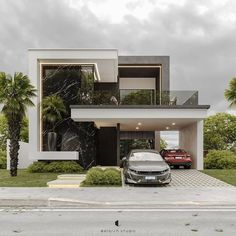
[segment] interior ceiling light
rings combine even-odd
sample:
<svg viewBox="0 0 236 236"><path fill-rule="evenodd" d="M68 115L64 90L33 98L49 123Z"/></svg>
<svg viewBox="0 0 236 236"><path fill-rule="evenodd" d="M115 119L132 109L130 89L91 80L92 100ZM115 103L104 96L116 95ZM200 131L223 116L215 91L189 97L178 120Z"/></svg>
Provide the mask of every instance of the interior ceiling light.
<svg viewBox="0 0 236 236"><path fill-rule="evenodd" d="M136 130L139 130L139 127L136 127Z"/></svg>
<svg viewBox="0 0 236 236"><path fill-rule="evenodd" d="M167 126L166 129L169 130L171 128Z"/></svg>
<svg viewBox="0 0 236 236"><path fill-rule="evenodd" d="M143 124L140 122L137 124L140 126Z"/></svg>
<svg viewBox="0 0 236 236"><path fill-rule="evenodd" d="M173 126L177 124L175 123L174 121L172 124Z"/></svg>

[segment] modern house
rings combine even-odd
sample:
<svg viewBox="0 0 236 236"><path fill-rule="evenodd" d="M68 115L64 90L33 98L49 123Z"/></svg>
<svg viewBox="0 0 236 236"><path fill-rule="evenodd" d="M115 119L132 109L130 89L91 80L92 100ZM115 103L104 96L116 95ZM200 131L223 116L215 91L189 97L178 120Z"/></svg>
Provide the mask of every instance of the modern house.
<svg viewBox="0 0 236 236"><path fill-rule="evenodd" d="M35 99L35 107L29 109L29 157L30 161L45 160L77 160L86 168L95 165L119 165L122 156L121 149L123 140L130 140L134 139L149 140L153 148L160 150L160 131L172 130L179 131L179 146L191 153L193 160L193 168L203 170L203 120L207 115L208 105L198 105L198 91L170 91L169 56L119 56L117 49L29 49L29 77L36 88L38 95ZM52 131L50 125L42 119L42 109L41 102L46 96L57 95L61 97L66 108L67 112L55 126L55 132L57 133L56 146L53 151L49 146L48 133Z"/></svg>

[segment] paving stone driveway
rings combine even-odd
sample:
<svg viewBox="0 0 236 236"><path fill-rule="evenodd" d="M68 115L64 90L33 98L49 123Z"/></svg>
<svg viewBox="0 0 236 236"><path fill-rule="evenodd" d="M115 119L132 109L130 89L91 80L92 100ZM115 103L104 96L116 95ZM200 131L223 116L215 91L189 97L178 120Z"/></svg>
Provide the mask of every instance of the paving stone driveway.
<svg viewBox="0 0 236 236"><path fill-rule="evenodd" d="M172 169L174 170L171 170L172 176L172 182L168 185L166 186L173 187L232 187L234 188L235 187L231 185L219 180L215 178L205 174L199 171L191 169L191 170L178 169L176 170Z"/></svg>

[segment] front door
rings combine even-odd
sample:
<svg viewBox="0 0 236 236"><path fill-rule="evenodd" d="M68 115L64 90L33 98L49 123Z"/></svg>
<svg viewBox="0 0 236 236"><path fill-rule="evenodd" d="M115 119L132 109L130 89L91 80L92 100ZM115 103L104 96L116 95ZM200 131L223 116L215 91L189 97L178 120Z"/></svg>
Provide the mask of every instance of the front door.
<svg viewBox="0 0 236 236"><path fill-rule="evenodd" d="M117 164L117 131L116 127L101 127L98 132L98 152L97 163L98 165L107 166L116 166Z"/></svg>

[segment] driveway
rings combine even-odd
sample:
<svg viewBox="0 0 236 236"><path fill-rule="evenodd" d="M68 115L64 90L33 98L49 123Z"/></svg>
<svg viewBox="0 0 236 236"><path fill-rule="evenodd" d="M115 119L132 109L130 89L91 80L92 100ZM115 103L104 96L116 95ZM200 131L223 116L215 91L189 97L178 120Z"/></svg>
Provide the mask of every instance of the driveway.
<svg viewBox="0 0 236 236"><path fill-rule="evenodd" d="M220 187L225 187L234 188L233 186L217 179L201 172L193 169L188 170L182 169L179 169L175 170L171 170L172 176L172 181L169 187Z"/></svg>
<svg viewBox="0 0 236 236"><path fill-rule="evenodd" d="M203 173L197 170L192 169L188 170L184 169L173 169L172 171L171 169L172 176L172 180L170 184L165 186L170 188L172 187L176 187L199 188L209 187L220 188L224 187L229 188L235 188L235 187L222 181ZM126 188L128 185L123 184Z"/></svg>

